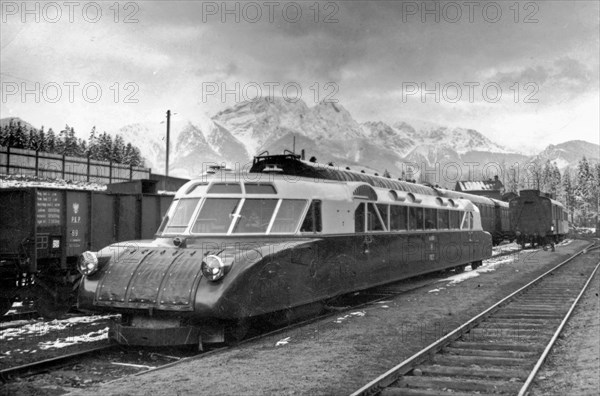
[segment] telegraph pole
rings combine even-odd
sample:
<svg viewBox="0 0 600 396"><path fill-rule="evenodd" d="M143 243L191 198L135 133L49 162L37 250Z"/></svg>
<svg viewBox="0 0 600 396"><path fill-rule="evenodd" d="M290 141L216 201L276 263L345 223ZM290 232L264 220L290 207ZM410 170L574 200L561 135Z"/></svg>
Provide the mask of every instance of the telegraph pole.
<svg viewBox="0 0 600 396"><path fill-rule="evenodd" d="M167 110L166 115L167 119L166 126L166 156L165 171L164 188L166 191L167 182L167 178L169 174L169 163L170 141L170 120L171 114L170 110Z"/></svg>

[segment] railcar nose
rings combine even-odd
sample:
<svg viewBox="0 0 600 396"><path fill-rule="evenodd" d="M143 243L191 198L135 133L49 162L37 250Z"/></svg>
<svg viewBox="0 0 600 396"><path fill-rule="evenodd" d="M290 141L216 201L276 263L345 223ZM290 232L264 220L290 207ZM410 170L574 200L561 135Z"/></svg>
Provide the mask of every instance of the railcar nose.
<svg viewBox="0 0 600 396"><path fill-rule="evenodd" d="M141 309L149 308L174 311L192 311L194 304L194 293L202 276L201 263L204 255L202 249L152 248L138 249L124 252L119 258L111 262L104 271L95 294L94 305L111 307Z"/></svg>

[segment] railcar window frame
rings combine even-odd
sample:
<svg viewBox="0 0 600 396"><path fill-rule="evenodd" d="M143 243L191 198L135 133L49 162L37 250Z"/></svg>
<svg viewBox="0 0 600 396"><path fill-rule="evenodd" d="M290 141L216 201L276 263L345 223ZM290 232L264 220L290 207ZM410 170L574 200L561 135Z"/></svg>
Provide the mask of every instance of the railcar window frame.
<svg viewBox="0 0 600 396"><path fill-rule="evenodd" d="M390 205L390 231L407 231L408 227L408 206L404 205ZM404 228L398 228L393 226L399 225L398 220L401 222L400 227ZM395 214L394 212L398 209L399 209Z"/></svg>
<svg viewBox="0 0 600 396"><path fill-rule="evenodd" d="M308 200L306 199L280 199L278 204L276 208L274 218L272 219L272 223L267 231L267 234L295 234L299 227L307 212ZM285 205L295 203L302 203L302 207L296 219L292 218L295 222L293 227L291 231L273 231L273 229L276 225L280 216L285 210L281 208ZM288 215L289 211L285 214Z"/></svg>
<svg viewBox="0 0 600 396"><path fill-rule="evenodd" d="M323 228L322 225L322 200L311 200L309 207L301 223L300 232L309 233L321 233Z"/></svg>
<svg viewBox="0 0 600 396"><path fill-rule="evenodd" d="M202 198L196 197L191 197L189 198L180 198L173 201L172 205L172 209L170 207L163 221L165 222L164 227L161 223L158 233L162 235L181 234L185 233L195 215L199 204ZM177 213L180 209L180 205L183 203L187 204L194 201L195 201L195 205L188 207L192 209L187 217L187 221L186 225L172 225L172 222L175 221ZM169 229L173 227L181 229L182 230L177 231Z"/></svg>

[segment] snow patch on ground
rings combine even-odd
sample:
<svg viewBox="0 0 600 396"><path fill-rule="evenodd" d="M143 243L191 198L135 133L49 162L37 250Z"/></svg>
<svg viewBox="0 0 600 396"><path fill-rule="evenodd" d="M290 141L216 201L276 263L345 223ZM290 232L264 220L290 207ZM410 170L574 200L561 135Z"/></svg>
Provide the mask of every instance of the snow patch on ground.
<svg viewBox="0 0 600 396"><path fill-rule="evenodd" d="M361 317L365 316L366 312L364 311L356 311L358 312L353 312L342 317L338 317L334 322L335 323L341 323L346 320L353 317Z"/></svg>
<svg viewBox="0 0 600 396"><path fill-rule="evenodd" d="M87 324L107 320L115 315L94 315L90 316L82 316L46 322L30 321L22 321L6 322L13 325L11 327L0 330L0 342L9 342L16 339L23 339L27 337L32 337L45 335L54 331L63 331L77 324ZM61 348L79 343L92 342L108 338L108 327L83 335L75 335L64 338L58 338L53 341L40 342L38 345L39 349L46 349ZM1 358L8 356L12 353L20 352L25 353L16 348L16 350L4 352L0 357ZM21 326L18 322L24 322Z"/></svg>
<svg viewBox="0 0 600 396"><path fill-rule="evenodd" d="M109 327L104 328L90 333L77 336L72 336L65 338L59 338L53 341L43 342L38 344L39 348L43 350L63 348L66 347L81 343L92 342L99 341L104 339L108 339L108 335Z"/></svg>

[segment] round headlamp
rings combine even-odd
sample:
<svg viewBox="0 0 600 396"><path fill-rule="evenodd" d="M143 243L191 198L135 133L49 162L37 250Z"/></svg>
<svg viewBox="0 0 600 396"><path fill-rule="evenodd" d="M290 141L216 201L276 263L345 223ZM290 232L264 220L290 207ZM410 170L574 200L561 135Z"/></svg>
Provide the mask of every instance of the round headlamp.
<svg viewBox="0 0 600 396"><path fill-rule="evenodd" d="M94 273L98 268L98 260L97 256L94 252L86 251L81 254L79 258L77 267L79 272L84 276L88 276Z"/></svg>
<svg viewBox="0 0 600 396"><path fill-rule="evenodd" d="M203 274L208 280L212 281L216 281L222 278L225 274L225 266L222 260L218 257L214 255L209 255L204 258L201 265L201 269Z"/></svg>

